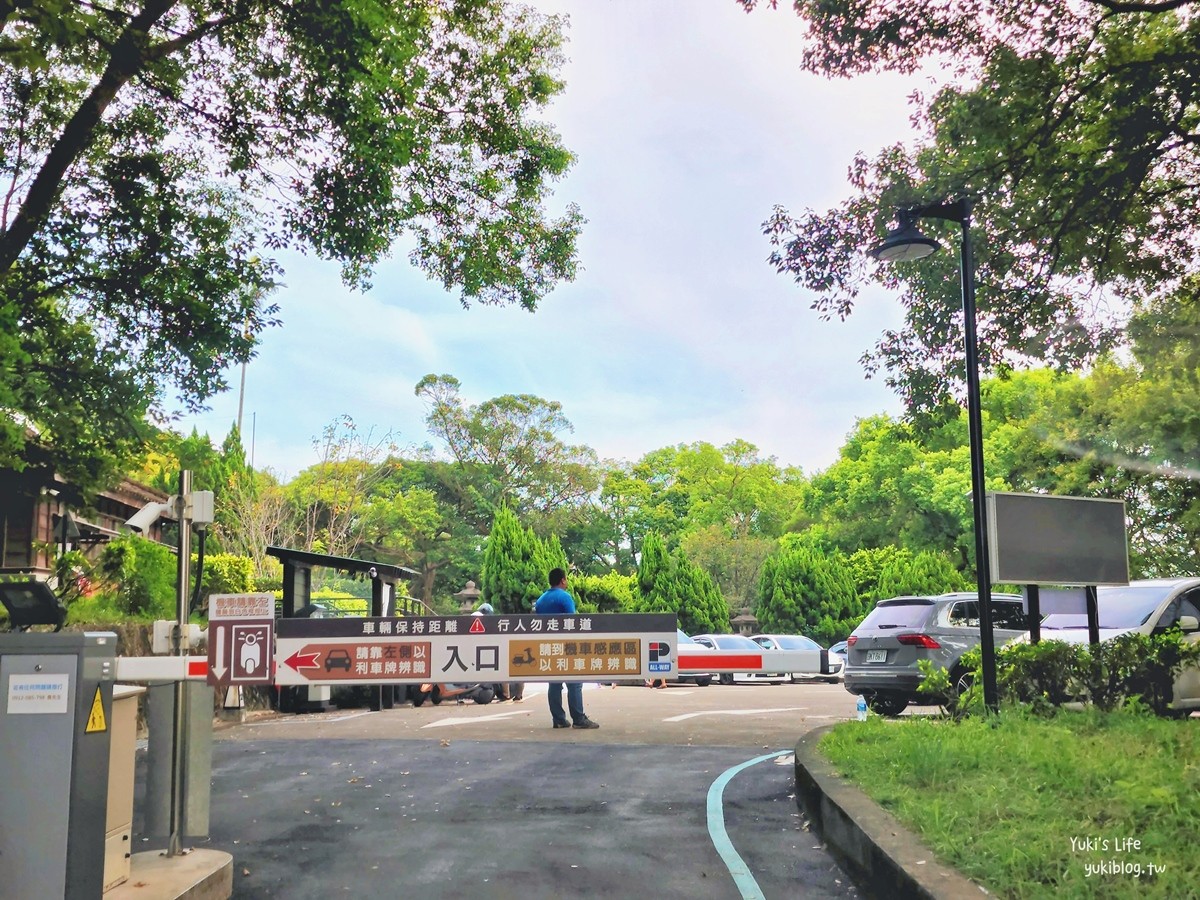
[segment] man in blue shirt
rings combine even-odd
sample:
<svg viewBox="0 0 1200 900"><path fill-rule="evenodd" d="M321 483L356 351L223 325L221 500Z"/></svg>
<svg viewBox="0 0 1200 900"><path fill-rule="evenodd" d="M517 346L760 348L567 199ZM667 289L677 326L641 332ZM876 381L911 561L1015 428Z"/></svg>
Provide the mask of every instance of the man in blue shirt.
<svg viewBox="0 0 1200 900"><path fill-rule="evenodd" d="M599 728L598 724L588 718L584 712L581 682L566 682L568 705L570 720L565 715L562 703L563 682L551 682L548 686L548 700L554 728L569 728L592 729ZM566 588L566 572L560 568L554 568L549 574L549 589L540 596L534 606L534 613L545 615L570 615L576 612L574 600Z"/></svg>

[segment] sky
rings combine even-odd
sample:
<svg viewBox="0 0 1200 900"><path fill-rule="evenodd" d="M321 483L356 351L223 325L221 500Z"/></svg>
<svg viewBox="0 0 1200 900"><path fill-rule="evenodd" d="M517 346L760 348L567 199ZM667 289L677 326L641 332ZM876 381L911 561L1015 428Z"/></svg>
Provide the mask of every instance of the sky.
<svg viewBox="0 0 1200 900"><path fill-rule="evenodd" d="M299 256L282 256L284 285L272 298L281 308L282 327L269 329L245 375L243 440L255 466L288 479L319 459L314 443L326 426L347 415L372 439L389 432L401 447L432 443L414 386L427 373L454 375L468 405L506 394L527 393L558 402L575 431L562 439L592 447L602 459L635 461L652 450L679 444L747 440L777 462L812 474L829 466L859 418L901 410L881 378L867 380L858 361L884 329L900 327L903 312L896 297L866 291L848 321L822 321L810 307L813 298L766 262L770 247L760 228L774 206L825 211L850 195L846 172L854 154L912 138L907 97L915 84L895 75L828 81L799 71L802 25L790 9L745 12L732 0L534 0L543 12L569 16L565 90L543 113L578 159L556 188L551 210L576 202L587 219L578 246L581 270L574 282L556 287L533 314L517 308L461 307L458 298L412 269L403 250L377 270L371 291L359 293L342 286L338 266ZM232 370L229 391L212 399L210 412L183 418L175 427L208 433L218 445L237 418L240 370Z"/></svg>

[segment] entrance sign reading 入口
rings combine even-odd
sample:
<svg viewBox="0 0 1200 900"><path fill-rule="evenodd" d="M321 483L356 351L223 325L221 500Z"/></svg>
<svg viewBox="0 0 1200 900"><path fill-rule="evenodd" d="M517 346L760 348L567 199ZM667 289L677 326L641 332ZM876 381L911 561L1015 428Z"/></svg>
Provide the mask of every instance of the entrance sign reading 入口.
<svg viewBox="0 0 1200 900"><path fill-rule="evenodd" d="M509 681L585 681L673 677L675 670L676 619L670 614L608 614L546 615L515 614L511 615L404 618L282 619L277 623L277 685Z"/></svg>
<svg viewBox="0 0 1200 900"><path fill-rule="evenodd" d="M272 672L275 600L270 593L254 594L214 594L209 597L208 657L209 667L208 683L216 687L235 685L271 684Z"/></svg>

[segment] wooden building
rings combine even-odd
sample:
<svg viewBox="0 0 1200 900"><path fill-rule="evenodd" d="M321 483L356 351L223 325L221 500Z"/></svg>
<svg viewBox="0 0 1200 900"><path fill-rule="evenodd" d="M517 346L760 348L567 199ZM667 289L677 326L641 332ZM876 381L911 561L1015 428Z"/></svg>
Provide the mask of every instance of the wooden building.
<svg viewBox="0 0 1200 900"><path fill-rule="evenodd" d="M168 502L169 495L148 486L127 480L110 490L102 491L91 499L88 510L70 508L66 502L67 486L60 478L48 487L42 479L34 479L10 470L0 472L0 575L23 575L43 579L52 575L55 551L78 549L93 559L102 545L121 533L123 523L149 502ZM162 541L162 521L156 521L143 536Z"/></svg>

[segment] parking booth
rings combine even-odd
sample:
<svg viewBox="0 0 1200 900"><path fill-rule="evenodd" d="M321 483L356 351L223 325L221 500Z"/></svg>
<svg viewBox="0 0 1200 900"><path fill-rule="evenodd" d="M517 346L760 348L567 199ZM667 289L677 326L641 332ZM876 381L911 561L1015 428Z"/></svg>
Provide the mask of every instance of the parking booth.
<svg viewBox="0 0 1200 900"><path fill-rule="evenodd" d="M0 896L18 898L62 898L90 900L103 894L113 692L117 637L112 632L52 633L17 631L0 634L0 757L4 762L4 782L0 802ZM0 593L15 628L36 623L38 605L59 604L47 585L40 582L0 585Z"/></svg>
<svg viewBox="0 0 1200 900"><path fill-rule="evenodd" d="M399 596L396 589L398 582L420 575L416 570L396 565L271 546L265 551L282 562L284 575L280 616L284 619L309 617L320 614L312 602L312 568L329 568L339 572L369 579L372 588L368 616L378 617L414 614L413 598ZM331 689L327 686L279 687L278 707L281 712L313 712L331 707ZM396 687L380 685L374 688L370 707L375 710L392 708L396 700Z"/></svg>

